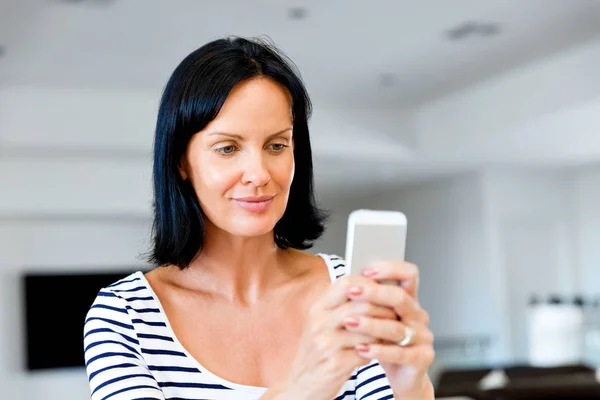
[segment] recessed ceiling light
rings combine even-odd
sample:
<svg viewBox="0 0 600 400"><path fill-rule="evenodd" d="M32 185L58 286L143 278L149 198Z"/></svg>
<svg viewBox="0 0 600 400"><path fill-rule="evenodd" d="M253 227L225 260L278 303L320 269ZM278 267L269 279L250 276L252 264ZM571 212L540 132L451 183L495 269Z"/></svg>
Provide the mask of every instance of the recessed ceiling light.
<svg viewBox="0 0 600 400"><path fill-rule="evenodd" d="M308 13L307 9L302 7L294 7L289 10L289 17L294 20L302 20L306 18Z"/></svg>
<svg viewBox="0 0 600 400"><path fill-rule="evenodd" d="M392 86L396 83L396 79L394 75L390 73L382 73L379 78L379 83L381 87L387 88Z"/></svg>
<svg viewBox="0 0 600 400"><path fill-rule="evenodd" d="M486 36L493 36L499 33L500 29L498 25L497 24L493 24L489 23L491 24L483 24L479 25L478 30L481 35Z"/></svg>
<svg viewBox="0 0 600 400"><path fill-rule="evenodd" d="M470 37L474 36L487 37L496 35L500 32L500 28L498 24L472 21L466 21L446 31L446 35L450 40L454 41L463 40Z"/></svg>
<svg viewBox="0 0 600 400"><path fill-rule="evenodd" d="M96 6L105 6L110 5L115 1L113 0L54 0L60 3L63 3L71 5L79 5L83 6L87 5Z"/></svg>
<svg viewBox="0 0 600 400"><path fill-rule="evenodd" d="M446 32L447 36L452 40L460 40L466 37L471 34L476 30L477 24L471 21L466 21L450 29Z"/></svg>

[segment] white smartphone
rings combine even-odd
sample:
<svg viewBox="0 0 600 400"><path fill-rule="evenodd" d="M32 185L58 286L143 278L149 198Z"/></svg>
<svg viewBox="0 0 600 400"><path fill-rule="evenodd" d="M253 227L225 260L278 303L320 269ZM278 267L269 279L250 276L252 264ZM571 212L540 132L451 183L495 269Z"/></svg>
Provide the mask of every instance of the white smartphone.
<svg viewBox="0 0 600 400"><path fill-rule="evenodd" d="M363 269L371 262L382 260L394 260L405 261L405 255L407 228L407 218L402 212L396 211L368 210L361 209L352 212L349 216L347 229L346 252L345 258L350 275L360 275Z"/></svg>

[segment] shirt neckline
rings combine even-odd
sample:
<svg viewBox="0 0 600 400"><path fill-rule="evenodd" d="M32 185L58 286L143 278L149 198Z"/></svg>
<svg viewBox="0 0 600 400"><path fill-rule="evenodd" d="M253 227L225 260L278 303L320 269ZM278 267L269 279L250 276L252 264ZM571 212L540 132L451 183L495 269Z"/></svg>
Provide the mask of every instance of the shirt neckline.
<svg viewBox="0 0 600 400"><path fill-rule="evenodd" d="M166 326L169 335L181 352L183 352L186 356L200 372L214 381L222 385L231 389L243 391L261 396L268 388L259 386L245 385L229 381L216 375L206 368L194 357L188 351L179 340L175 334L161 303L145 276L143 272L137 270L136 274L146 288L150 293L160 312L161 317ZM327 266L331 282L333 283L336 279L331 256L321 253L315 254L322 258Z"/></svg>

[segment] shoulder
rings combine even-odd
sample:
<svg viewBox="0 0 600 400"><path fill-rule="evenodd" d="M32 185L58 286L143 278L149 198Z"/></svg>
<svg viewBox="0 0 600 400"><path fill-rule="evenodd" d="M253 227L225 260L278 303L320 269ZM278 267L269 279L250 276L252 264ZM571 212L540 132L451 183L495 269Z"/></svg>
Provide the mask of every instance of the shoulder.
<svg viewBox="0 0 600 400"><path fill-rule="evenodd" d="M318 280L328 280L332 283L343 276L348 274L345 261L339 256L335 254L323 253L313 253L292 249L288 249L287 254L294 258L290 261L296 265L300 275L305 277L310 276Z"/></svg>
<svg viewBox="0 0 600 400"><path fill-rule="evenodd" d="M333 282L338 279L344 276L349 274L345 260L341 257L337 255L333 254L322 253L318 253L317 256L321 258L325 263L328 269L331 281Z"/></svg>
<svg viewBox="0 0 600 400"><path fill-rule="evenodd" d="M100 350L102 343L111 343L115 344L119 343L133 354L140 354L135 347L138 343L136 338L134 325L132 319L127 310L128 306L126 300L111 285L99 290L94 301L88 311L84 323L84 349L86 364L101 358L103 353ZM120 282L133 279L133 275L115 283L115 285ZM120 287L118 284L115 288Z"/></svg>
<svg viewBox="0 0 600 400"><path fill-rule="evenodd" d="M139 293L147 294L149 290L148 286L146 285L144 276L142 272L135 272L130 275L102 289L101 292L104 291L112 293L126 300L132 296L139 297Z"/></svg>
<svg viewBox="0 0 600 400"><path fill-rule="evenodd" d="M143 276L141 272L136 272L110 285L99 290L94 301L90 307L85 322L85 327L86 333L89 329L98 328L98 325L109 325L114 328L129 329L133 329L129 312L131 308L130 304L135 301L141 299L151 300L152 296L143 280Z"/></svg>

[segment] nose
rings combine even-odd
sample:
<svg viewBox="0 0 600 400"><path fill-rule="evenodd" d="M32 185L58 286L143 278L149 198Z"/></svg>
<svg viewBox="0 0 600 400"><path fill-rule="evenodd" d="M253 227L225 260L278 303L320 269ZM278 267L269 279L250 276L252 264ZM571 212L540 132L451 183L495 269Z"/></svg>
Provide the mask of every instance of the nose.
<svg viewBox="0 0 600 400"><path fill-rule="evenodd" d="M242 178L242 183L246 185L252 185L258 187L266 185L271 179L271 177L263 156L260 154L253 154L248 156L244 166L244 170Z"/></svg>

